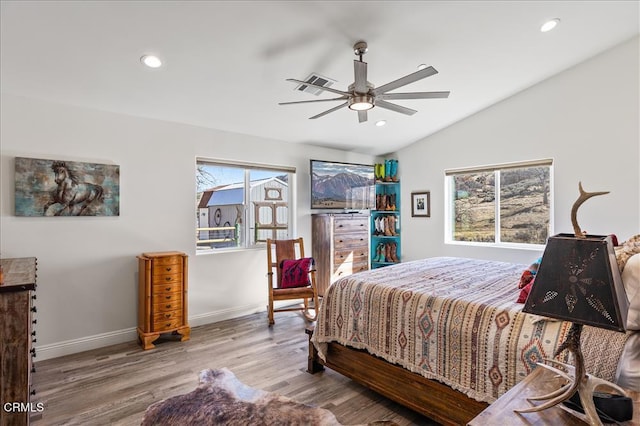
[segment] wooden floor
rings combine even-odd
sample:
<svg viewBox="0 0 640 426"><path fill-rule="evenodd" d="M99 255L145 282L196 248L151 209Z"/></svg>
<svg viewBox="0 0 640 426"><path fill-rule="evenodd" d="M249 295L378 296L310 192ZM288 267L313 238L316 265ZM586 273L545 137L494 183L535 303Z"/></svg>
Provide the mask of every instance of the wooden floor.
<svg viewBox="0 0 640 426"><path fill-rule="evenodd" d="M330 370L312 375L306 372L308 348L308 337L305 333L306 322L299 313L277 313L275 326L267 327L266 312L193 328L190 342L171 341L171 335L152 350L143 351L135 341L63 357L37 362L33 380L36 391L33 402L44 402L44 412L32 415L32 425L139 425L145 410L151 403L191 391L197 386L198 374L202 369L227 367L245 384L292 398L296 401L328 409L333 412L341 423L347 425L363 424L380 420L391 420L400 425L436 425L436 423L392 402Z"/></svg>

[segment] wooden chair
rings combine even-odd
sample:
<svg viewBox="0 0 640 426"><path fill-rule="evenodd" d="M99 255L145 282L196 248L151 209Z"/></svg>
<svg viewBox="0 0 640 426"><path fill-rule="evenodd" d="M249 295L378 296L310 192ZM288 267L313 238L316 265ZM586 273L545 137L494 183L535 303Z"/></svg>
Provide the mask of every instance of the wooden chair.
<svg viewBox="0 0 640 426"><path fill-rule="evenodd" d="M269 325L274 324L274 312L292 311L301 310L305 318L309 321L315 321L316 317L316 308L319 306L316 282L315 266L309 273L309 277L310 285L302 287L286 288L281 288L282 278L282 271L280 266L283 260L304 258L304 249L303 238L286 240L276 240L266 239L267 249L269 303L267 308ZM289 307L274 309L274 301L293 300L303 300L303 305L296 307ZM276 279L274 283L274 272L275 271ZM311 299L312 305L309 304Z"/></svg>

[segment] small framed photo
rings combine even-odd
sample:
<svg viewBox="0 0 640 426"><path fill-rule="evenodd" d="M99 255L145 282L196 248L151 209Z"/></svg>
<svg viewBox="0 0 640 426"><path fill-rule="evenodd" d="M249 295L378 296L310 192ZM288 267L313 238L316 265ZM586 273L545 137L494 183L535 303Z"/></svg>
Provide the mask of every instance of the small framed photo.
<svg viewBox="0 0 640 426"><path fill-rule="evenodd" d="M430 217L430 191L424 191L420 192L411 192L411 201L412 217Z"/></svg>

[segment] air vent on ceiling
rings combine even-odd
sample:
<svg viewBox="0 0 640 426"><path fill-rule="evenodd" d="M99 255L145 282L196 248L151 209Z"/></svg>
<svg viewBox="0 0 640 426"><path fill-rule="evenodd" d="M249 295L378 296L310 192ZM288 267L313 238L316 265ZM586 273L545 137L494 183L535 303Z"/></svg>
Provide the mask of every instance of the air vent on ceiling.
<svg viewBox="0 0 640 426"><path fill-rule="evenodd" d="M303 81L325 87L329 87L333 85L336 81L318 74L313 73ZM311 86L302 84L297 86L295 90L313 94L318 95L324 91Z"/></svg>

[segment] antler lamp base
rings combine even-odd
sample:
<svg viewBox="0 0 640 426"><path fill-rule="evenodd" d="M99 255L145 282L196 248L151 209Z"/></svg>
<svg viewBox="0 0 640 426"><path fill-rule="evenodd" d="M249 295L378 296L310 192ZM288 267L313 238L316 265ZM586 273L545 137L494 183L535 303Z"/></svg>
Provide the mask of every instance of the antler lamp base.
<svg viewBox="0 0 640 426"><path fill-rule="evenodd" d="M614 391L623 396L628 396L622 388L615 384L591 375L585 372L584 361L580 346L580 337L582 325L573 323L567 339L559 349L557 354L566 348L574 355L575 366L553 360L548 359L543 363L538 363L539 367L550 370L558 376L564 378L567 382L558 389L545 395L529 398L528 401L547 401L540 405L522 409L515 409L514 412L521 413L528 413L541 411L557 405L569 399L577 390L585 415L571 410L571 413L593 426L603 426L598 414L593 399L595 389L605 389Z"/></svg>

